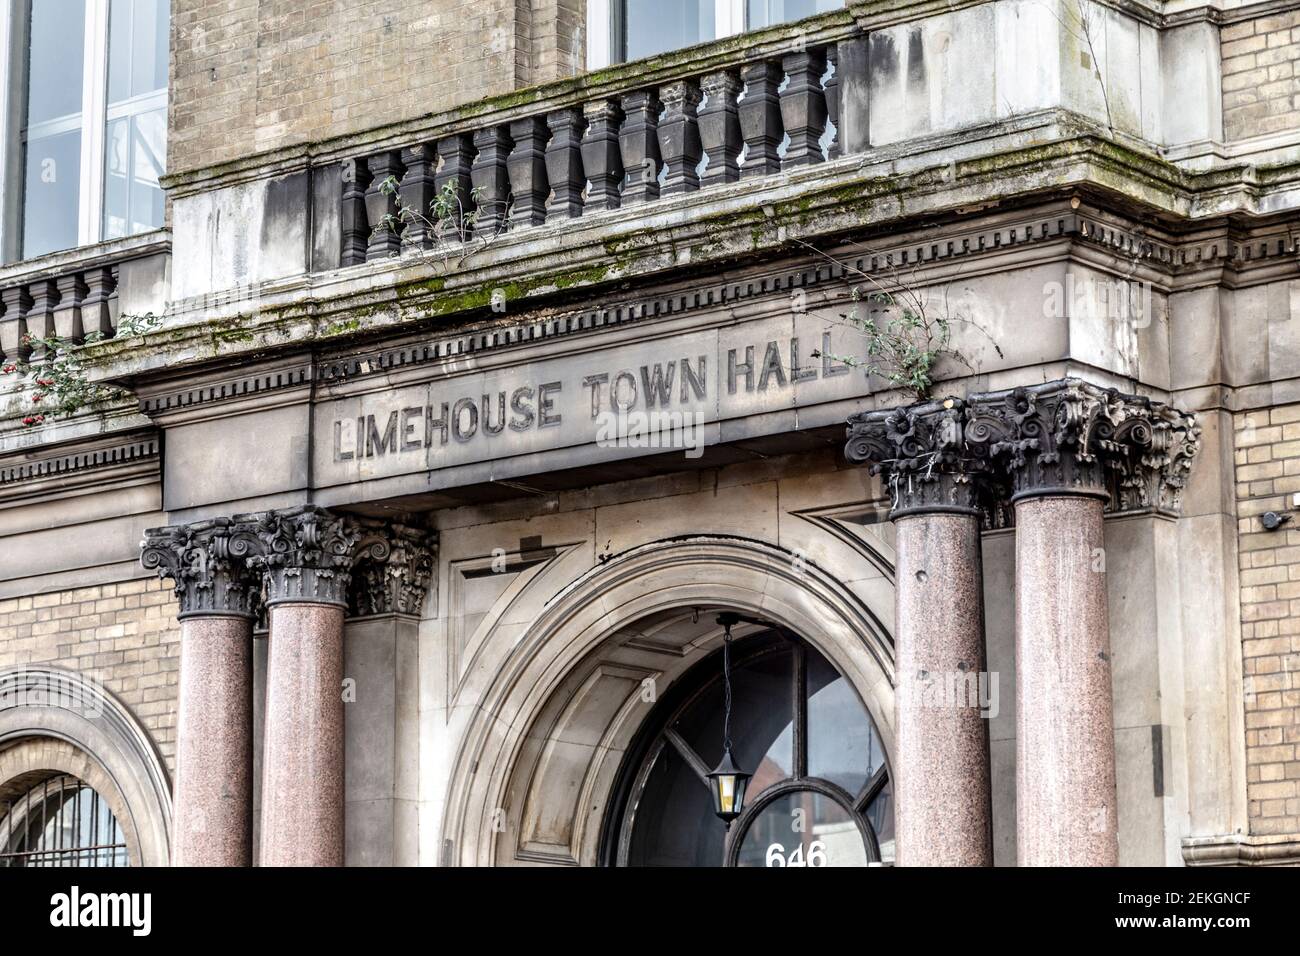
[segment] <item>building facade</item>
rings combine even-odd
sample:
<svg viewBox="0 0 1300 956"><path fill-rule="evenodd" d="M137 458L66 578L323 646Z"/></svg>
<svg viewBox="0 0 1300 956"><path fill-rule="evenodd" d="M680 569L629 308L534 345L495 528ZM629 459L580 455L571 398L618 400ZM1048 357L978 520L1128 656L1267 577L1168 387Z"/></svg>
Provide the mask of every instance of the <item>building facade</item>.
<svg viewBox="0 0 1300 956"><path fill-rule="evenodd" d="M442 0L13 0L0 7L7 132L0 177L0 861L5 865L1232 865L1300 862L1300 361L1300 75L1300 2L1207 0L845 0L537 0L529 4ZM724 826L710 801L711 772L727 755L752 776L736 819Z"/></svg>

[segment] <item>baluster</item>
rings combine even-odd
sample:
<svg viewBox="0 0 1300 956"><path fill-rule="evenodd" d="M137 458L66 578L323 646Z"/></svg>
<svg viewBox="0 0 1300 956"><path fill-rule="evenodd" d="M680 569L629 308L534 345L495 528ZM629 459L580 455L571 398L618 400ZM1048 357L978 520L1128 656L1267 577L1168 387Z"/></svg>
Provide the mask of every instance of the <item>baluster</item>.
<svg viewBox="0 0 1300 956"><path fill-rule="evenodd" d="M832 42L825 49L826 64L832 69L832 73L823 86L828 120L827 128L834 123L835 135L827 147L827 159L834 159L842 155L840 127L840 76L838 62L838 45Z"/></svg>
<svg viewBox="0 0 1300 956"><path fill-rule="evenodd" d="M835 144L837 155L853 155L867 150L869 146L868 102L869 98L869 45L864 34L841 40L836 46L836 59L835 98L837 102L835 120L838 127Z"/></svg>
<svg viewBox="0 0 1300 956"><path fill-rule="evenodd" d="M31 297L23 285L0 290L0 300L4 306L3 318L0 322L0 350L6 363L25 362L31 357L31 346L26 341L27 331L26 314L32 303Z"/></svg>
<svg viewBox="0 0 1300 956"><path fill-rule="evenodd" d="M76 344L81 344L84 340L82 309L83 300L88 290L80 274L75 273L59 277L56 281L59 302L53 312L53 325L55 333L59 338L68 340Z"/></svg>
<svg viewBox="0 0 1300 956"><path fill-rule="evenodd" d="M459 217L468 216L472 208L472 182L470 172L474 154L471 134L465 133L443 138L437 142L437 151L441 160L441 166L434 175L438 201L448 200L451 208L444 220L438 223L440 233L452 241L459 241L467 231ZM435 240L441 237L435 233Z"/></svg>
<svg viewBox="0 0 1300 956"><path fill-rule="evenodd" d="M738 161L742 140L738 115L737 98L742 85L735 71L720 71L704 77L700 84L707 100L699 110L698 123L702 148L709 158L701 182L702 186L734 182L740 177Z"/></svg>
<svg viewBox="0 0 1300 956"><path fill-rule="evenodd" d="M28 288L31 300L31 304L27 311L26 321L28 332L35 340L47 340L54 336L55 330L53 318L55 305L59 302L58 286L54 280L40 280L30 284ZM54 357L52 351L45 345L38 341L33 341L30 359L34 362L40 362Z"/></svg>
<svg viewBox="0 0 1300 956"><path fill-rule="evenodd" d="M599 100L584 104L584 116L588 125L581 144L581 152L585 174L590 184L586 204L589 209L596 210L619 208L621 200L619 187L624 174L619 145L619 128L623 118L621 107L616 100Z"/></svg>
<svg viewBox="0 0 1300 956"><path fill-rule="evenodd" d="M698 168L702 155L701 140L698 125L697 109L702 95L698 86L692 79L668 84L660 88L659 92L665 111L658 128L658 139L667 172L663 189L664 195L673 195L697 190L699 186Z"/></svg>
<svg viewBox="0 0 1300 956"><path fill-rule="evenodd" d="M509 134L514 141L514 149L510 152L507 164L511 192L513 197L510 224L512 228L543 224L546 218L546 200L550 190L545 157L545 147L550 134L545 118L540 116L516 121L510 124Z"/></svg>
<svg viewBox="0 0 1300 956"><path fill-rule="evenodd" d="M780 97L780 106L783 124L790 140L783 162L783 168L791 168L823 162L824 158L819 142L825 127L827 108L821 78L825 71L825 56L821 50L807 50L786 55L782 62L789 79L786 89Z"/></svg>
<svg viewBox="0 0 1300 956"><path fill-rule="evenodd" d="M85 282L87 290L81 304L81 317L84 333L98 332L102 337L110 337L114 334L115 328L110 307L110 297L117 286L112 268L96 268L85 272Z"/></svg>
<svg viewBox="0 0 1300 956"><path fill-rule="evenodd" d="M402 231L401 248L403 252L429 249L435 244L430 223L433 216L431 206L434 199L435 185L436 151L426 143L402 149L401 158L405 171L399 189L400 204L408 210L407 220Z"/></svg>
<svg viewBox="0 0 1300 956"><path fill-rule="evenodd" d="M658 176L660 160L657 128L661 105L654 91L637 91L623 96L622 103L625 118L619 133L620 149L627 182L623 192L623 205L631 205L657 199L660 191Z"/></svg>
<svg viewBox="0 0 1300 956"><path fill-rule="evenodd" d="M369 157L368 164L371 180L366 192L366 207L368 222L371 228L367 250L367 261L373 261L397 254L401 247L400 233L402 226L397 217L398 207L397 186L402 178L403 171L397 151L385 151Z"/></svg>
<svg viewBox="0 0 1300 956"><path fill-rule="evenodd" d="M551 139L546 148L545 161L552 194L547 214L550 219L575 218L581 215L583 206L582 192L585 182L581 151L581 138L585 122L579 109L565 109L550 113L547 117L547 124L551 132Z"/></svg>
<svg viewBox="0 0 1300 956"><path fill-rule="evenodd" d="M370 174L365 162L361 160L349 160L342 163L341 224L342 248L340 262L346 266L365 262L370 230L366 208L366 190L370 183Z"/></svg>
<svg viewBox="0 0 1300 956"><path fill-rule="evenodd" d="M476 131L473 138L477 153L470 172L474 190L479 195L474 230L478 236L492 237L505 228L510 194L510 182L506 162L512 143L505 128L496 126Z"/></svg>
<svg viewBox="0 0 1300 956"><path fill-rule="evenodd" d="M737 106L740 125L746 148L746 157L741 169L741 178L748 178L780 172L781 165L778 148L783 136L783 129L780 99L777 92L784 74L780 65L772 60L746 65L741 73L745 84L744 95Z"/></svg>

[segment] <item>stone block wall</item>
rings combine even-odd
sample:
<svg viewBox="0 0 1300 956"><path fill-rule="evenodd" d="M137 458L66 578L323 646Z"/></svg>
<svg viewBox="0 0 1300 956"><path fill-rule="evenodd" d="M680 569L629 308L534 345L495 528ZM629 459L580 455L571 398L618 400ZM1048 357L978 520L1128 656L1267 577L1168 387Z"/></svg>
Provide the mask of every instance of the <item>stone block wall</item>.
<svg viewBox="0 0 1300 956"><path fill-rule="evenodd" d="M1221 35L1224 139L1230 141L1291 129L1300 129L1300 9L1224 26Z"/></svg>
<svg viewBox="0 0 1300 956"><path fill-rule="evenodd" d="M146 728L170 771L174 772L179 656L179 626L176 621L177 609L169 583L155 579L137 579L106 585L0 600L0 669L24 665L52 665L98 681L122 702Z"/></svg>
<svg viewBox="0 0 1300 956"><path fill-rule="evenodd" d="M1236 493L1238 505L1243 663L1245 710L1248 808L1251 832L1260 835L1300 833L1300 515L1273 532L1262 529L1260 514L1287 509L1292 493L1300 492L1300 403L1238 414L1235 422Z"/></svg>

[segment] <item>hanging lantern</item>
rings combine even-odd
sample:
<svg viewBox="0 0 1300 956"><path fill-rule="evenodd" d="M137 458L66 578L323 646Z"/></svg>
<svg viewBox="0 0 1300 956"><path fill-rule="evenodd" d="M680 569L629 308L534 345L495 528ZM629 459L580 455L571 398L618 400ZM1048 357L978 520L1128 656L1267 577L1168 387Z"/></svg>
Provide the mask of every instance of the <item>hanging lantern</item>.
<svg viewBox="0 0 1300 956"><path fill-rule="evenodd" d="M725 612L717 617L717 622L724 627L724 718L723 754L718 766L708 775L715 814L722 819L729 829L731 822L739 816L743 810L746 788L751 775L738 767L734 760L730 735L731 691L730 659L731 627L739 621L739 616L731 612Z"/></svg>

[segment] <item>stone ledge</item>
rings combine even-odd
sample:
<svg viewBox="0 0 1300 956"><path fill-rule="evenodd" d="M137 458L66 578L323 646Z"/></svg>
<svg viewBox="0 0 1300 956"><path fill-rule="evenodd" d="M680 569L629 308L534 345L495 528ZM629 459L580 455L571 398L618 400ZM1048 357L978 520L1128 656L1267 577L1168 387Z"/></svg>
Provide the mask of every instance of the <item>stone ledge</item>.
<svg viewBox="0 0 1300 956"><path fill-rule="evenodd" d="M1182 855L1186 866L1300 866L1300 833L1266 836L1256 836L1235 834L1211 837L1185 837L1182 841Z"/></svg>
<svg viewBox="0 0 1300 956"><path fill-rule="evenodd" d="M258 287L258 300L230 304L255 313L250 316L193 306L195 321L169 325L139 341L99 343L86 353L104 380L123 379L183 365L191 366L246 354L399 329L414 330L417 323L486 311L489 290L498 287L527 308L563 293L730 261L739 256L762 256L791 251L794 240L891 227L922 216L954 215L965 208L1086 190L1117 197L1121 205L1150 209L1155 219L1183 220L1194 215L1261 214L1256 201L1261 179L1300 187L1300 168L1189 174L1155 157L1113 144L1080 119L1053 113L1045 117L1054 141L1031 145L1028 139L995 155L900 171L898 157L862 156L775 177L755 189L721 190L578 219L562 228L508 234L464 269L440 272L428 258L394 258Z"/></svg>

